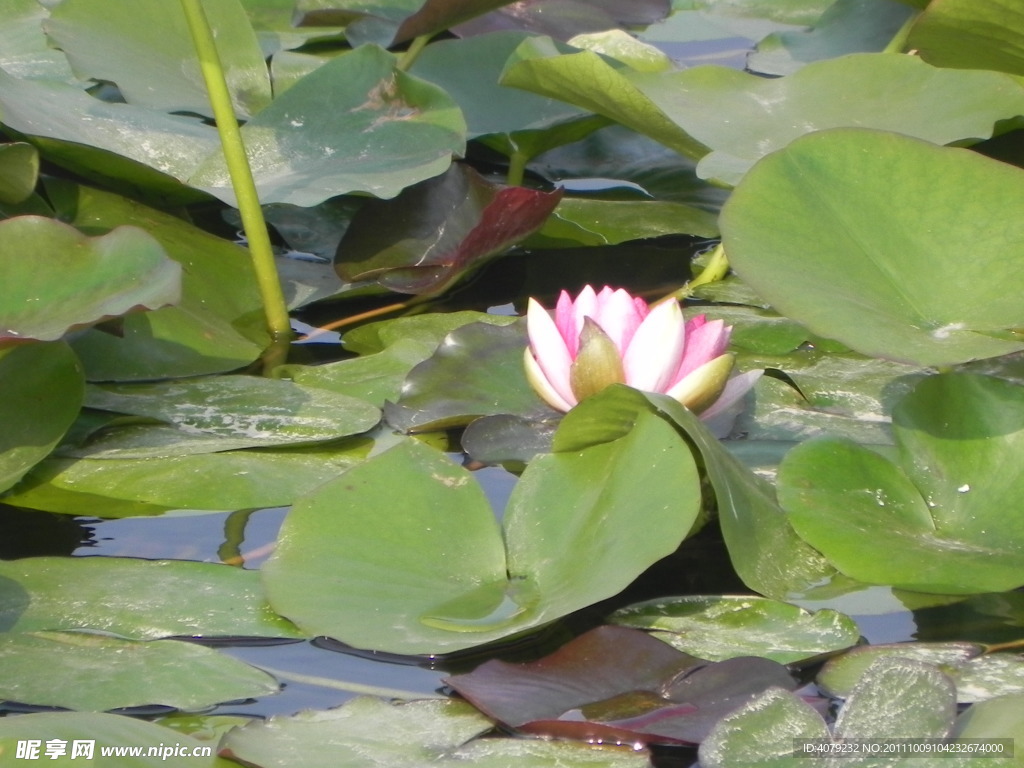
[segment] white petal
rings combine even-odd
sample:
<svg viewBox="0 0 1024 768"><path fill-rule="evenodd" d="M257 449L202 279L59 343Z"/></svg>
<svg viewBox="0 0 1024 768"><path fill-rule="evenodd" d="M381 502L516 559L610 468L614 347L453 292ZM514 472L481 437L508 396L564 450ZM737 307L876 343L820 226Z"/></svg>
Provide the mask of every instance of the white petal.
<svg viewBox="0 0 1024 768"><path fill-rule="evenodd" d="M700 414L700 418L708 423L717 437L726 436L718 433L724 428L725 434L731 431L733 422L742 409L742 399L753 387L763 374L764 370L753 370L733 377L728 381L722 393L713 405Z"/></svg>
<svg viewBox="0 0 1024 768"><path fill-rule="evenodd" d="M527 329L534 362L542 373L545 380L556 391L563 402L574 401L569 377L572 360L566 343L548 312L537 302L531 298L528 303L527 318Z"/></svg>
<svg viewBox="0 0 1024 768"><path fill-rule="evenodd" d="M533 356L531 351L528 347L524 352L524 364L528 381L534 389L550 406L559 411L566 412L571 409L572 404L565 401L551 385L540 368Z"/></svg>
<svg viewBox="0 0 1024 768"><path fill-rule="evenodd" d="M637 329L624 355L624 367L627 384L638 389L654 392L665 392L679 367L684 348L684 319L678 303L674 300L665 302L653 308Z"/></svg>

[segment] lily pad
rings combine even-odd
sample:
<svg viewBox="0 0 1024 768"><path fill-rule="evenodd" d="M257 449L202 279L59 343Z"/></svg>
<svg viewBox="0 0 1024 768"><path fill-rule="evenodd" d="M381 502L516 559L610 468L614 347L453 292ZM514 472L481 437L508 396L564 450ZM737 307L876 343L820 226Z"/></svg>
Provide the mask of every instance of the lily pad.
<svg viewBox="0 0 1024 768"><path fill-rule="evenodd" d="M304 638L294 626L269 610L256 572L219 564L165 560L157 561L107 557L81 557L77 558L35 557L0 562L0 629L6 632L32 632L42 630L90 630L108 632L130 639L149 640L173 636Z"/></svg>
<svg viewBox="0 0 1024 768"><path fill-rule="evenodd" d="M25 704L95 711L146 705L163 705L183 709L202 709L221 702L276 693L279 686L272 676L218 651L176 640L133 641L103 635L73 632L33 632L0 634L0 698ZM104 670L102 682L97 681L97 669Z"/></svg>
<svg viewBox="0 0 1024 768"><path fill-rule="evenodd" d="M637 27L653 23L667 16L671 11L670 0L521 0L512 8L502 8L457 26L451 31L460 36L474 35L498 29L524 29L538 35L548 35L565 41L581 33L598 32L614 28Z"/></svg>
<svg viewBox="0 0 1024 768"><path fill-rule="evenodd" d="M945 0L924 10L911 29L907 42L908 46L918 50L923 59L938 66L959 68L995 70L1024 76L1024 21L1014 0Z"/></svg>
<svg viewBox="0 0 1024 768"><path fill-rule="evenodd" d="M761 162L735 191L722 213L723 240L733 268L778 311L822 336L835 339L866 355L926 365L943 365L1010 353L1024 344L1006 331L1024 326L1024 312L1011 297L1024 288L1024 227L1011 212L1024 207L1024 171L960 149L938 147L902 135L844 128L806 136Z"/></svg>
<svg viewBox="0 0 1024 768"><path fill-rule="evenodd" d="M162 752L163 745L181 747L181 754L189 754L188 764L194 768L224 768L225 762L216 757L216 745L184 733L137 718L104 713L80 712L28 714L0 719L0 755L17 755L19 744L30 740L37 741L39 759L46 759L50 765L73 766L81 764L83 754L74 751L77 744L79 749L92 745L94 759L100 755L102 749L141 745L153 746L157 750L153 754L129 755L116 757L118 768L166 768L168 755ZM46 741L63 742L63 757L48 758Z"/></svg>
<svg viewBox="0 0 1024 768"><path fill-rule="evenodd" d="M889 584L919 591L955 594L1003 591L1024 584L1024 523L1005 513L1024 481L1018 444L1024 435L1020 419L1024 388L996 379L969 374L944 374L925 379L897 406L894 415L894 433L899 452L899 464L850 441L822 437L800 445L788 454L779 471L779 498L797 532L847 575L869 583Z"/></svg>
<svg viewBox="0 0 1024 768"><path fill-rule="evenodd" d="M4 426L0 434L0 491L9 489L33 466L46 457L61 440L76 418L82 403L84 384L80 363L64 343L38 343L21 345L0 351L0 391L4 392L0 404L0 421Z"/></svg>
<svg viewBox="0 0 1024 768"><path fill-rule="evenodd" d="M538 661L516 665L498 660L487 661L470 673L448 677L445 682L491 717L516 729L558 738L572 738L596 742L636 742L698 743L723 714L736 708L771 686L795 687L796 682L781 665L761 658L745 658L710 664L674 650L643 633L620 627L602 626L588 632Z"/></svg>
<svg viewBox="0 0 1024 768"><path fill-rule="evenodd" d="M179 380L146 384L94 385L87 391L86 404L93 408L151 418L166 422L190 436L195 435L216 440L213 450L227 450L248 447L271 447L292 444L324 442L367 431L379 422L379 410L364 401L316 388L306 388L288 381L248 376L224 376ZM128 428L144 432L144 428Z"/></svg>
<svg viewBox="0 0 1024 768"><path fill-rule="evenodd" d="M125 508L123 501L140 502L166 509L230 510L288 505L310 490L364 459L372 444L369 440L355 439L321 450L316 448L283 450L228 451L133 459L45 459L4 499L5 503L60 512L105 517L108 503L116 513ZM150 507L138 508L131 506L126 509L136 514L154 512ZM160 453L173 453L173 444L158 449Z"/></svg>
<svg viewBox="0 0 1024 768"><path fill-rule="evenodd" d="M177 5L156 0L69 0L54 8L45 26L48 37L66 54L78 78L115 82L127 102L170 112L179 111L210 115L211 109L201 68L183 10ZM238 0L206 0L202 9L216 38L218 52L236 113L247 119L271 102L271 86L263 55L243 4Z"/></svg>
<svg viewBox="0 0 1024 768"><path fill-rule="evenodd" d="M39 170L39 158L37 150L29 144L20 142L0 145L0 204L16 204L22 202L31 195L35 188Z"/></svg>
<svg viewBox="0 0 1024 768"><path fill-rule="evenodd" d="M357 213L339 245L335 264L341 278L352 282L374 278L384 287L403 293L434 295L442 292L471 269L478 267L484 260L500 254L540 227L561 198L561 191L547 192L492 184L466 165L454 164L442 175L419 183L405 190L395 200L369 201Z"/></svg>
<svg viewBox="0 0 1024 768"><path fill-rule="evenodd" d="M121 323L121 336L90 329L77 336L72 343L91 380L132 380L187 376L235 370L255 360L269 343L260 299L249 256L243 249L176 217L118 195L63 181L47 180L46 191L59 217L88 232L104 232L124 222L145 229L182 268L182 296L176 306L126 316Z"/></svg>
<svg viewBox="0 0 1024 768"><path fill-rule="evenodd" d="M0 9L0 67L6 72L17 77L50 79L72 82L74 78L67 60L63 53L50 47L42 28L42 22L48 18L49 10L35 0L7 0Z"/></svg>
<svg viewBox="0 0 1024 768"><path fill-rule="evenodd" d="M638 573L675 549L692 527L699 505L699 486L689 450L672 427L653 415L639 414L635 427L622 438L571 453L543 455L532 460L513 492L504 516L504 537L482 492L469 473L450 462L444 455L416 441L407 441L354 467L297 503L285 520L276 551L262 569L272 607L308 632L332 636L356 647L403 653L438 653L472 647L538 627L622 590ZM646 535L650 526L658 526L659 537ZM642 529L634 525L639 516L646 521ZM385 509L388 525L380 526Z"/></svg>
<svg viewBox="0 0 1024 768"><path fill-rule="evenodd" d="M857 643L860 633L855 621L829 608L811 612L793 605L754 596L723 596L707 597L694 596L653 600L619 609L609 617L609 622L646 630L679 650L697 657L715 661L742 656L759 656L787 664L824 653L841 650Z"/></svg>
<svg viewBox="0 0 1024 768"><path fill-rule="evenodd" d="M27 340L56 340L72 329L89 325L136 310L157 308L177 302L180 296L181 272L179 265L169 259L158 242L148 233L133 227L122 227L100 237L89 238L66 224L42 217L25 216L0 221L0 252L4 255L2 268L4 276L0 290L0 345Z"/></svg>
<svg viewBox="0 0 1024 768"><path fill-rule="evenodd" d="M352 700L336 710L303 712L291 717L275 717L232 730L222 743L226 755L247 762L256 762L266 768L288 768L298 761L309 768L392 768L399 765L465 766L469 768L493 768L514 765L518 768L545 768L556 765L570 765L580 768L642 768L649 764L647 756L632 749L529 740L473 739L491 729L493 723L465 702L453 700L429 700L396 703L365 697Z"/></svg>

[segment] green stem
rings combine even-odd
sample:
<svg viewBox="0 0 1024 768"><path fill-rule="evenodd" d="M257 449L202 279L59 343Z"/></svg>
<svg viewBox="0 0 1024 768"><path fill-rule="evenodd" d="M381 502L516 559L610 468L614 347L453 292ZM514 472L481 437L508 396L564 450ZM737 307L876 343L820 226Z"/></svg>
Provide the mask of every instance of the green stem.
<svg viewBox="0 0 1024 768"><path fill-rule="evenodd" d="M361 684L357 683L275 669L260 664L261 669L279 679L290 680L294 682L378 697L407 700L434 698L447 698L438 694L423 693Z"/></svg>
<svg viewBox="0 0 1024 768"><path fill-rule="evenodd" d="M684 286L654 303L657 304L672 299L682 301L691 297L696 289L704 285L720 281L726 277L730 267L722 243L719 243L712 252L705 267L695 280L687 282Z"/></svg>
<svg viewBox="0 0 1024 768"><path fill-rule="evenodd" d="M290 319L274 261L273 252L258 196L213 35L200 0L180 0L196 49L221 142L223 152L234 190L264 307L269 332L273 340L289 339L291 335Z"/></svg>
<svg viewBox="0 0 1024 768"><path fill-rule="evenodd" d="M423 49L432 37L431 35L423 35L413 39L409 46L395 67L401 71L407 71L414 63Z"/></svg>
<svg viewBox="0 0 1024 768"><path fill-rule="evenodd" d="M916 12L905 22L886 46L883 50L884 53L901 53L904 51L910 30L920 14Z"/></svg>
<svg viewBox="0 0 1024 768"><path fill-rule="evenodd" d="M521 186L525 175L525 167L530 158L529 155L521 150L515 150L510 156L506 182L508 186Z"/></svg>

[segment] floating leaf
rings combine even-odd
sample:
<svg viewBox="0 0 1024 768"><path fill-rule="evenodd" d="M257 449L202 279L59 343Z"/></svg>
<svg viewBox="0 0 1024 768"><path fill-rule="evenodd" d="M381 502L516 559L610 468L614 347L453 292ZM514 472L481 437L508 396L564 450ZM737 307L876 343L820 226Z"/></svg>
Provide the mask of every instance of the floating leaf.
<svg viewBox="0 0 1024 768"><path fill-rule="evenodd" d="M25 78L43 78L70 82L74 80L66 57L61 52L50 47L42 28L42 23L49 15L49 11L35 0L7 0L0 9L0 68L13 76Z"/></svg>
<svg viewBox="0 0 1024 768"><path fill-rule="evenodd" d="M828 729L821 717L809 704L784 689L774 687L722 719L699 747L700 764L706 768L732 768L736 766L789 766L793 757L795 740L829 740Z"/></svg>
<svg viewBox="0 0 1024 768"><path fill-rule="evenodd" d="M1024 582L1024 523L1004 512L1022 490L1024 472L1018 462L1024 430L1020 415L1024 389L997 379L969 374L948 374L926 378L895 408L894 431L900 456L898 464L849 441L822 437L799 446L788 454L779 471L779 498L797 532L846 574L860 580L929 592L960 594L1011 589Z"/></svg>
<svg viewBox="0 0 1024 768"><path fill-rule="evenodd" d="M840 650L857 643L860 633L855 621L829 608L811 612L793 605L754 596L721 596L709 597L691 596L652 600L619 609L608 620L621 625L652 631L655 636L679 650L697 657L715 661L741 656L757 656L788 664L820 654Z"/></svg>
<svg viewBox="0 0 1024 768"><path fill-rule="evenodd" d="M261 671L220 652L182 641L160 640L141 642L94 634L69 632L34 632L0 634L0 698L25 704L97 711L145 705L162 705L185 709L202 709L221 702L276 693L279 686L273 678ZM97 681L97 669L104 670L102 682Z"/></svg>
<svg viewBox="0 0 1024 768"><path fill-rule="evenodd" d="M101 237L89 238L66 224L42 217L24 216L0 221L0 249L4 279L0 285L0 344L33 339L56 340L70 330L122 315L133 310L152 309L175 303L180 297L181 269L168 258L158 242L146 232L133 227L121 227Z"/></svg>
<svg viewBox="0 0 1024 768"><path fill-rule="evenodd" d="M60 441L77 416L83 398L83 379L80 364L68 347L62 343L20 345L0 351L0 391L4 392L0 404L0 423L4 424L0 436L0 491L10 488L33 466L46 457Z"/></svg>
<svg viewBox="0 0 1024 768"><path fill-rule="evenodd" d="M926 8L911 28L907 42L908 47L916 49L924 60L939 66L972 69L986 69L1024 75L1024 24L1019 5L1013 0L946 0Z"/></svg>
<svg viewBox="0 0 1024 768"><path fill-rule="evenodd" d="M114 82L128 103L174 112L178 111L209 115L211 111L199 59L181 6L160 0L68 0L54 8L45 27L49 37L66 54L78 78ZM250 117L271 102L271 87L263 55L243 4L238 0L207 0L202 8L217 40L217 50L236 112L240 117Z"/></svg>
<svg viewBox="0 0 1024 768"><path fill-rule="evenodd" d="M109 557L34 557L0 562L0 629L6 632L85 629L113 633L130 639L147 640L173 636L222 637L230 636L295 638L304 637L294 626L269 610L256 572L219 564L165 560L157 561Z"/></svg>
<svg viewBox="0 0 1024 768"><path fill-rule="evenodd" d="M228 451L207 454L199 453L138 459L47 459L36 467L10 495L3 497L6 503L33 508L105 517L108 503L116 511L125 507L117 501L129 500L165 508L213 510L230 510L290 505L300 496L364 459L373 442L355 439L322 450L317 448L284 450ZM159 448L158 453L173 452L173 444ZM133 515L156 510L134 509Z"/></svg>
<svg viewBox="0 0 1024 768"><path fill-rule="evenodd" d="M306 388L288 381L248 376L225 376L170 381L148 384L94 385L87 391L86 402L90 407L165 421L190 436L195 435L216 440L217 450L323 442L367 431L379 421L379 410L363 401L315 388Z"/></svg>
<svg viewBox="0 0 1024 768"><path fill-rule="evenodd" d="M527 342L524 323L520 322L510 325L500 326L477 323L461 327L449 334L434 354L411 371L402 388L402 395L398 402L385 407L386 421L393 426L405 431L434 429L466 424L478 416L513 414L535 421L549 420L557 415L536 394L527 381L523 365L523 355Z"/></svg>
<svg viewBox="0 0 1024 768"><path fill-rule="evenodd" d="M255 360L269 343L260 297L248 254L241 248L176 217L117 195L67 182L47 181L46 191L59 217L86 231L111 229L122 222L143 228L163 246L168 256L182 265L182 296L178 305L154 311L130 315L123 319L120 337L90 329L73 340L72 345L82 359L88 377L93 380L158 379L236 370Z"/></svg>
<svg viewBox="0 0 1024 768"><path fill-rule="evenodd" d="M621 627L603 626L586 633L536 662L513 664L497 660L487 661L470 673L448 677L445 682L491 717L520 730L548 736L602 742L619 741L697 743L722 715L771 686L795 687L796 683L780 665L763 659L747 658L708 664L671 648L643 633Z"/></svg>
<svg viewBox="0 0 1024 768"><path fill-rule="evenodd" d="M692 527L699 505L699 484L689 451L674 429L655 416L639 414L635 427L620 439L573 453L544 455L532 460L513 492L506 511L504 538L482 491L469 474L436 451L416 441L406 441L358 465L299 501L286 518L276 551L262 569L272 607L310 633L329 635L357 647L404 653L442 652L472 647L540 626L623 590L637 574L675 549ZM653 525L662 533L656 538L646 534ZM381 513L387 509L388 525L381 527Z"/></svg>
<svg viewBox="0 0 1024 768"><path fill-rule="evenodd" d="M812 61L835 58L852 53L883 51L915 11L905 3L894 0L839 0L829 7L810 30L790 30L769 35L758 42L756 49L747 59L748 68L752 71L772 75L786 75L791 74Z"/></svg>
<svg viewBox="0 0 1024 768"><path fill-rule="evenodd" d="M441 176L427 180L407 189L392 201L369 201L357 213L339 245L335 265L342 278L352 282L374 278L383 286L399 292L432 295L442 292L469 270L478 266L487 258L498 255L540 227L561 198L560 191L547 193L523 188L491 184L469 167L457 163Z"/></svg>
<svg viewBox="0 0 1024 768"><path fill-rule="evenodd" d="M942 365L1008 353L1024 346L1020 340L1004 336L1007 330L1024 326L1024 313L1013 297L1024 288L1024 270L1020 269L1024 228L1011 212L1024 207L1024 172L962 149L943 148L895 134L853 129L826 131L807 136L761 162L735 191L722 214L723 241L733 267L772 307L822 336L836 339L864 354L926 365Z"/></svg>
<svg viewBox="0 0 1024 768"><path fill-rule="evenodd" d="M184 733L137 718L103 713L79 712L62 712L58 713L40 713L6 717L0 720L0 755L17 755L19 744L31 739L39 742L39 759L46 759L48 764L74 766L82 763L82 755L73 752L74 744L93 744L93 759L99 758L102 749L141 745L147 746L139 756L120 756L116 758L118 768L166 768L168 758L176 747L183 751L178 754L189 754L188 763L193 768L223 768L224 762L216 757L216 745ZM54 759L46 757L46 741L63 740L67 757ZM154 747L154 752L149 756L147 747ZM86 685L95 686L94 679Z"/></svg>
<svg viewBox="0 0 1024 768"><path fill-rule="evenodd" d="M679 203L650 201L611 201L576 198L563 198L550 217L527 245L544 245L545 239L590 245L616 244L632 240L676 234L688 234L703 237L716 237L718 233L716 217L706 211Z"/></svg>
<svg viewBox="0 0 1024 768"><path fill-rule="evenodd" d="M612 28L641 26L653 23L667 16L671 10L670 0L520 0L511 8L497 10L456 27L453 31L460 36L474 35L498 29L525 29L537 35L548 35L565 40L582 33L603 31Z"/></svg>
<svg viewBox="0 0 1024 768"><path fill-rule="evenodd" d="M22 202L31 195L35 188L39 170L39 158L37 150L29 144L23 143L0 144L0 204L16 204Z"/></svg>
<svg viewBox="0 0 1024 768"><path fill-rule="evenodd" d="M308 768L392 768L399 765L459 766L489 768L514 765L518 768L548 768L559 764L583 768L642 768L649 764L647 756L632 749L529 740L493 739L472 740L492 728L492 722L463 701L438 700L391 703L365 696L348 702L338 709L317 712L309 711L290 717L273 717L231 731L222 744L228 756L270 768L288 768L298 761Z"/></svg>

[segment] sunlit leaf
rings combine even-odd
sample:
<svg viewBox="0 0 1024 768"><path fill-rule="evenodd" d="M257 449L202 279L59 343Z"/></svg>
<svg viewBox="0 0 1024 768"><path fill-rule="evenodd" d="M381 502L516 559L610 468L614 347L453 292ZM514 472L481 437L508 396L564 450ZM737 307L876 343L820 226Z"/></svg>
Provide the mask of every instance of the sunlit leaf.
<svg viewBox="0 0 1024 768"><path fill-rule="evenodd" d="M39 170L39 154L31 145L21 142L0 145L0 204L16 204L22 202L31 195L35 188Z"/></svg>
<svg viewBox="0 0 1024 768"><path fill-rule="evenodd" d="M721 226L731 265L772 307L822 336L838 340L864 354L926 365L948 364L1008 353L1024 346L1024 342L996 336L1001 332L1024 326L1024 313L1014 296L1024 289L1024 234L1020 220L1010 212L1024 207L1024 172L964 150L939 147L895 134L861 130L834 130L809 135L761 162L735 191L722 213Z"/></svg>
<svg viewBox="0 0 1024 768"><path fill-rule="evenodd" d="M6 632L83 629L113 633L130 639L147 640L173 636L227 637L303 637L294 626L272 612L266 604L257 572L220 564L164 560L158 561L109 557L87 557L73 558L37 557L0 562L0 628Z"/></svg>
<svg viewBox="0 0 1024 768"><path fill-rule="evenodd" d="M773 34L759 41L756 49L747 59L749 70L771 75L784 75L791 74L812 61L834 58L851 53L882 51L890 43L902 26L915 13L912 7L897 0L839 0L830 6L810 30L791 30Z"/></svg>
<svg viewBox="0 0 1024 768"><path fill-rule="evenodd" d="M523 29L537 35L548 35L565 41L579 34L629 26L642 26L656 22L669 14L671 7L669 0L520 0L511 8L501 9L459 25L453 31L460 36L475 35L499 29Z"/></svg>
<svg viewBox="0 0 1024 768"><path fill-rule="evenodd" d="M972 69L990 69L1020 75L1024 74L1024 18L1020 12L1020 6L1013 0L944 0L925 9L910 31L906 45L917 50L923 59L938 66Z"/></svg>
<svg viewBox="0 0 1024 768"><path fill-rule="evenodd" d="M50 47L42 28L42 22L49 17L49 11L40 3L35 0L5 0L0 9L0 68L17 77L62 80L70 82L74 79L66 57L60 52Z"/></svg>
<svg viewBox="0 0 1024 768"><path fill-rule="evenodd" d="M72 329L92 324L136 310L153 309L177 302L180 296L181 272L179 265L169 259L158 241L140 229L125 226L98 238L89 238L66 224L42 217L26 216L0 221L0 266L3 276L0 286L0 344L34 339L56 340Z"/></svg>
<svg viewBox="0 0 1024 768"><path fill-rule="evenodd" d="M77 416L83 398L83 379L80 363L63 343L45 344L38 343L17 346L0 351L0 421L3 425L0 435L0 491L10 488L33 466L46 457L60 441Z"/></svg>
<svg viewBox="0 0 1024 768"><path fill-rule="evenodd" d="M758 597L740 597L724 596L706 597L694 596L679 598L663 598L632 605L614 612L608 619L614 623L651 631L653 635L682 651L703 659L718 660L740 656L760 656L785 664L854 645L861 634L855 622L847 616L829 609L810 612L793 605Z"/></svg>
<svg viewBox="0 0 1024 768"><path fill-rule="evenodd" d="M866 582L888 584L921 591L954 594L1006 590L1024 583L1024 522L1004 513L1021 491L1024 475L1019 460L1024 432L1020 417L1024 388L996 379L966 374L927 377L895 408L894 431L899 453L899 464L849 441L822 437L799 446L788 454L779 471L779 498L798 533L846 574Z"/></svg>
<svg viewBox="0 0 1024 768"><path fill-rule="evenodd" d="M470 647L532 629L621 591L640 572L675 549L692 527L699 505L699 485L689 450L671 427L658 418L642 413L625 437L570 454L549 454L532 460L511 496L503 536L482 492L470 475L440 453L414 440L405 442L366 461L300 500L286 518L276 551L262 570L272 606L307 631L331 636L357 647L411 653L447 651ZM649 526L657 526L662 535L649 537ZM382 510L387 510L388 526L381 527Z"/></svg>
<svg viewBox="0 0 1024 768"><path fill-rule="evenodd" d="M211 110L200 64L181 5L160 0L67 0L54 8L45 26L48 37L67 55L77 77L114 82L129 103L173 112L178 111L210 115ZM239 0L205 0L203 10L216 38L218 53L235 109L240 117L249 117L271 102L271 88L264 58L245 10Z"/></svg>
<svg viewBox="0 0 1024 768"><path fill-rule="evenodd" d="M152 755L147 754L148 748L139 756L126 755L116 758L118 768L165 768L171 752L164 754L161 744L172 750L178 746L187 752L189 765L195 768L226 768L226 762L216 757L216 745L142 719L112 714L84 712L62 712L29 714L0 719L0 755L16 755L19 742L39 740L39 760L45 759L49 765L76 766L83 762L82 756L73 757L73 744L92 742L94 760L100 757L101 749L141 745L156 747ZM54 759L45 756L45 742L55 739L65 742L65 756ZM12 758L14 765L23 761ZM208 748L210 756L202 756Z"/></svg>
<svg viewBox="0 0 1024 768"><path fill-rule="evenodd" d="M176 640L133 641L99 634L63 632L34 632L0 634L0 698L25 704L95 711L158 704L184 709L201 709L224 701L274 694L278 689L278 683L266 673L218 651ZM103 681L97 680L96 669L104 669Z"/></svg>

